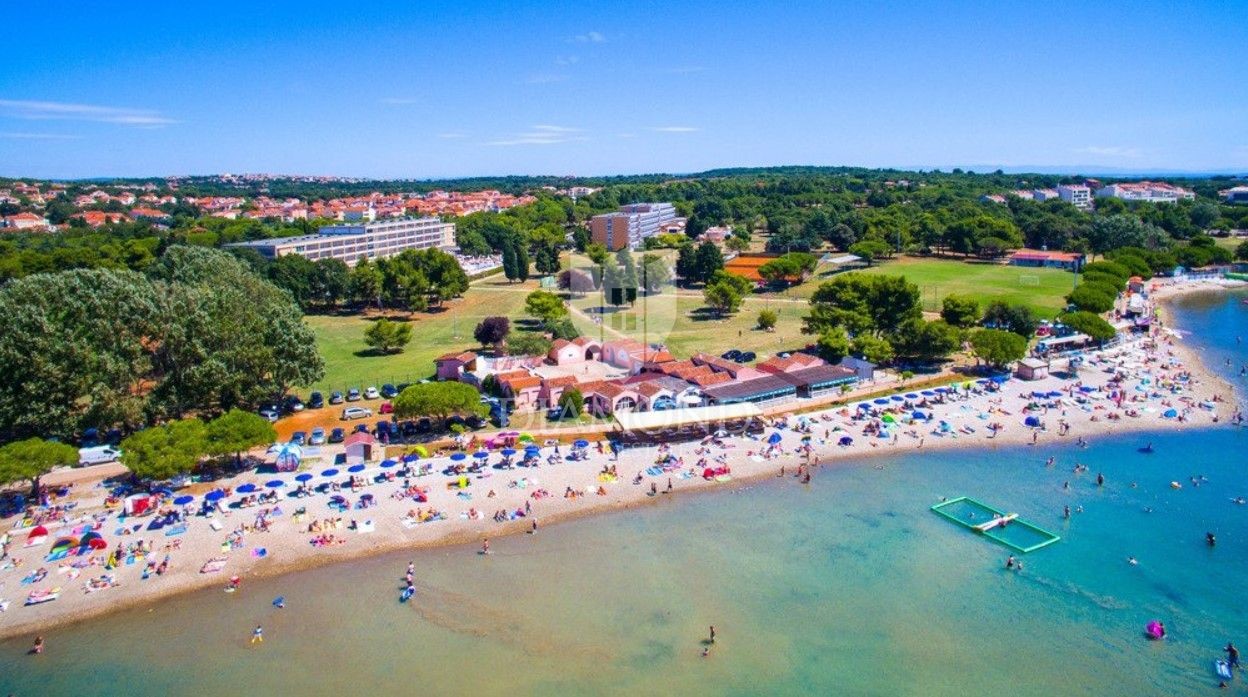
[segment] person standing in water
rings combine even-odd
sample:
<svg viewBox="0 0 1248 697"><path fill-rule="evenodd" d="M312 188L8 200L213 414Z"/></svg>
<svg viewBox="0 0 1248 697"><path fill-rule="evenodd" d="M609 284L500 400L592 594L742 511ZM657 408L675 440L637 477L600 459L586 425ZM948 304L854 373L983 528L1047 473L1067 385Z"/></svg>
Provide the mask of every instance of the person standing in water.
<svg viewBox="0 0 1248 697"><path fill-rule="evenodd" d="M1238 650L1232 642L1228 642L1224 650L1227 654L1227 660L1228 666L1232 669L1238 668L1240 655Z"/></svg>
<svg viewBox="0 0 1248 697"><path fill-rule="evenodd" d="M490 554L490 547L488 538L485 538L482 545L481 554L486 555Z"/></svg>
<svg viewBox="0 0 1248 697"><path fill-rule="evenodd" d="M43 637L41 635L36 637L32 648L31 653L38 655L43 653L44 647L45 646Z"/></svg>
<svg viewBox="0 0 1248 697"><path fill-rule="evenodd" d="M253 632L250 643L254 644L263 642L263 630L261 625L257 625L257 626Z"/></svg>

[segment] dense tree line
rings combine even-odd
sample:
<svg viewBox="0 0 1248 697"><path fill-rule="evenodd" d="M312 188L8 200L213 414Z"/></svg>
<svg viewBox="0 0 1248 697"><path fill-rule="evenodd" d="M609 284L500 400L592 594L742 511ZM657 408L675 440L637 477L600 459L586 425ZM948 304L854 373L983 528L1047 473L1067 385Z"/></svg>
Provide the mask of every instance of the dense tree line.
<svg viewBox="0 0 1248 697"><path fill-rule="evenodd" d="M322 377L323 365L312 334L289 295L257 275L227 253L175 245L141 273L124 269L82 269L26 276L0 288L0 311L6 318L6 330L0 336L0 437L53 436L71 438L88 428L128 428L194 413L216 413L236 406L251 407L285 393L291 387L309 385Z"/></svg>

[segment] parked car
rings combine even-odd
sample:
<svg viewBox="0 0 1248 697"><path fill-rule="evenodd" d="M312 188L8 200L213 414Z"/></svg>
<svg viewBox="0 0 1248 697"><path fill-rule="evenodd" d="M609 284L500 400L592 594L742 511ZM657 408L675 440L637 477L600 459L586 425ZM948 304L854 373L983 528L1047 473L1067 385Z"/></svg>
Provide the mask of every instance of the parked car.
<svg viewBox="0 0 1248 697"><path fill-rule="evenodd" d="M747 351L739 354L737 358L731 360L741 364L753 362L757 357L755 353Z"/></svg>
<svg viewBox="0 0 1248 697"><path fill-rule="evenodd" d="M380 394L375 386L370 386L365 389L364 394L364 399L372 400L380 398Z"/></svg>
<svg viewBox="0 0 1248 697"><path fill-rule="evenodd" d="M307 440L307 433L303 431L295 431L291 437L290 442L295 445L302 445L306 444Z"/></svg>
<svg viewBox="0 0 1248 697"><path fill-rule="evenodd" d="M341 417L344 420L350 420L369 417L373 415L373 411L371 409L364 407L348 407L343 410Z"/></svg>
<svg viewBox="0 0 1248 697"><path fill-rule="evenodd" d="M392 403L387 401L382 403L379 408L379 413L384 414L392 414L394 410Z"/></svg>
<svg viewBox="0 0 1248 697"><path fill-rule="evenodd" d="M304 410L305 406L302 400L295 395L287 395L283 401L282 405L284 410L290 413L294 413Z"/></svg>
<svg viewBox="0 0 1248 697"><path fill-rule="evenodd" d="M343 441L345 437L345 433L343 428L333 428L330 433L328 440L331 443L339 443Z"/></svg>
<svg viewBox="0 0 1248 697"><path fill-rule="evenodd" d="M339 404L343 403L344 399L343 393L340 391L332 391L329 400L329 404Z"/></svg>
<svg viewBox="0 0 1248 697"><path fill-rule="evenodd" d="M266 407L259 410L259 415L267 419L269 422L274 423L278 421L280 415L276 407Z"/></svg>
<svg viewBox="0 0 1248 697"><path fill-rule="evenodd" d="M310 445L321 445L326 443L326 434L324 428L317 427L312 430L310 435L309 442Z"/></svg>
<svg viewBox="0 0 1248 697"><path fill-rule="evenodd" d="M350 388L347 393L346 398L347 402L359 401L361 398L361 391L357 388Z"/></svg>
<svg viewBox="0 0 1248 697"><path fill-rule="evenodd" d="M369 428L367 423L361 423L357 424L353 430L353 433L369 433Z"/></svg>
<svg viewBox="0 0 1248 697"><path fill-rule="evenodd" d="M399 394L399 390L392 384L387 383L382 385L380 392L381 396L387 399L391 399Z"/></svg>
<svg viewBox="0 0 1248 697"><path fill-rule="evenodd" d="M310 409L321 409L324 405L324 399L322 393L318 391L312 392L306 406Z"/></svg>
<svg viewBox="0 0 1248 697"><path fill-rule="evenodd" d="M739 350L734 349L727 351L721 355L721 358L728 360L737 361L743 353Z"/></svg>
<svg viewBox="0 0 1248 697"><path fill-rule="evenodd" d="M98 446L79 449L79 465L84 466L107 463L117 461L121 455L121 451L110 446Z"/></svg>

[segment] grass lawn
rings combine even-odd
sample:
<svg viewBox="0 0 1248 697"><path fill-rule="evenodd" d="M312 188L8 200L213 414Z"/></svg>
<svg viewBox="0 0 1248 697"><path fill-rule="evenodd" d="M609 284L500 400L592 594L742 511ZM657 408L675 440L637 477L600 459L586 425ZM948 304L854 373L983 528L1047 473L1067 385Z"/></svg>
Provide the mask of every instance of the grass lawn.
<svg viewBox="0 0 1248 697"><path fill-rule="evenodd" d="M473 348L476 343L472 335L476 324L485 316L502 315L515 320L522 317L526 293L537 287L534 281L523 284L509 284L491 279L475 283L462 298L448 302L442 312L413 315L413 338L402 353L380 356L370 354L362 334L372 320L359 316L310 315L305 318L316 335L318 348L325 362L325 378L310 389L324 392L389 383L411 382L431 376L434 371L433 358L455 350Z"/></svg>
<svg viewBox="0 0 1248 697"><path fill-rule="evenodd" d="M1021 267L999 264L964 262L959 260L904 257L865 269L861 273L902 275L920 287L924 311L939 311L941 300L949 294L964 294L977 298L983 307L995 300L1031 305L1040 316L1053 318L1065 305L1064 296L1072 290L1075 279L1071 273L1057 269ZM809 297L822 282L830 279L831 275L818 275L811 280L790 290L791 295Z"/></svg>

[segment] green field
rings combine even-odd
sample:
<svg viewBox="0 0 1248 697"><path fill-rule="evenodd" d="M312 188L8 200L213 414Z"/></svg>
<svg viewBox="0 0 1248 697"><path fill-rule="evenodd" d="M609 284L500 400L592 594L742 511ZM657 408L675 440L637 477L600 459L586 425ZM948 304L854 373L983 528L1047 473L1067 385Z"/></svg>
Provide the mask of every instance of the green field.
<svg viewBox="0 0 1248 697"><path fill-rule="evenodd" d="M1031 305L1040 316L1052 318L1065 306L1064 296L1072 290L1075 279L1073 274L1058 269L1019 267L993 263L964 262L959 260L904 257L865 269L861 273L902 275L920 287L924 311L939 312L941 300L949 294L964 294L977 298L983 306L997 300ZM790 290L791 294L807 297L829 276L821 276Z"/></svg>
<svg viewBox="0 0 1248 697"><path fill-rule="evenodd" d="M309 389L325 391L413 381L432 376L434 357L453 351L475 347L472 330L484 316L505 315L514 320L523 316L525 294L536 287L536 283L516 284L490 280L478 282L462 298L449 302L443 312L415 315L412 341L402 353L385 356L371 355L362 335L371 320L358 316L308 315L306 320L316 335L318 348L325 362L325 378Z"/></svg>

